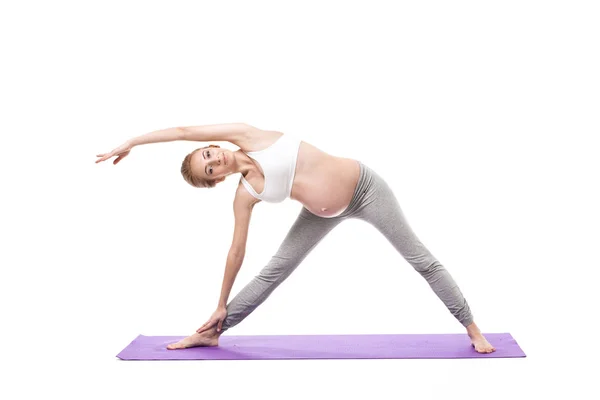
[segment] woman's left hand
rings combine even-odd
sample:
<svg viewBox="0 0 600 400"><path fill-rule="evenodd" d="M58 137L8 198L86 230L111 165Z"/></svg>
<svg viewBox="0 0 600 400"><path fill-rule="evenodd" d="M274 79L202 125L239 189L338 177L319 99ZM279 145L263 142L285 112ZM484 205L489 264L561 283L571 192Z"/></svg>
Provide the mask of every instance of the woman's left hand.
<svg viewBox="0 0 600 400"><path fill-rule="evenodd" d="M219 333L222 327L222 324L226 317L227 313L226 307L218 307L209 319L209 320L202 325L196 332L201 333L210 329L216 324L217 326L217 330Z"/></svg>
<svg viewBox="0 0 600 400"><path fill-rule="evenodd" d="M98 154L97 157L102 157L98 159L97 158L96 163L104 161L114 156L118 156L113 162L114 166L121 160L128 155L131 150L134 146L130 141L125 142L125 143L111 151L110 153Z"/></svg>

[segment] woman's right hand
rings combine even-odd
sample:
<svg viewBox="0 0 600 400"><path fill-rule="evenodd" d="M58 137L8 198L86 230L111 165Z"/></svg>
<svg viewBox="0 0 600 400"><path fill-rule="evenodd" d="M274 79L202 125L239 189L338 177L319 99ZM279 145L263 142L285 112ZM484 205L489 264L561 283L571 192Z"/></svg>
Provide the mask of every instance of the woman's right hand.
<svg viewBox="0 0 600 400"><path fill-rule="evenodd" d="M219 306L209 319L208 321L203 324L200 328L198 328L196 332L199 333L210 330L213 326L217 325L217 331L220 332L222 327L222 325L227 316L227 311L226 307Z"/></svg>
<svg viewBox="0 0 600 400"><path fill-rule="evenodd" d="M98 154L97 157L102 157L98 159L97 158L96 163L104 161L114 156L118 156L113 162L114 166L121 160L128 155L131 150L134 146L130 141L125 142L125 143L111 151L112 152L102 154Z"/></svg>

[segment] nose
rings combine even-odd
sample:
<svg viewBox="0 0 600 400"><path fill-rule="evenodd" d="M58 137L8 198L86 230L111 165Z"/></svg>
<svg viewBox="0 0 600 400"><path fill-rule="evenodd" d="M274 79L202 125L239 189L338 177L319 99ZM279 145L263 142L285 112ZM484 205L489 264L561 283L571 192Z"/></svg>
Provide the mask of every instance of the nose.
<svg viewBox="0 0 600 400"><path fill-rule="evenodd" d="M214 164L219 165L221 165L222 161L222 155L219 154L215 157L214 157L210 163L214 165Z"/></svg>

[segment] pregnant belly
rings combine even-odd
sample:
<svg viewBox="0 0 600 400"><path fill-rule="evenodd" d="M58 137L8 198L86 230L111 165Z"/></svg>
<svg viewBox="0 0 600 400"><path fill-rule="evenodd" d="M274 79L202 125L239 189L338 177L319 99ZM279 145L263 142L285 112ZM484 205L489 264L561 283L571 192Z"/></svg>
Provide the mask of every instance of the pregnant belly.
<svg viewBox="0 0 600 400"><path fill-rule="evenodd" d="M306 209L317 216L328 218L334 217L340 214L347 208L351 201L357 184L360 172L360 168L356 160L341 158L337 158L335 161L321 167L314 171L308 172L298 180L298 185L294 184L294 192L292 197L301 202Z"/></svg>

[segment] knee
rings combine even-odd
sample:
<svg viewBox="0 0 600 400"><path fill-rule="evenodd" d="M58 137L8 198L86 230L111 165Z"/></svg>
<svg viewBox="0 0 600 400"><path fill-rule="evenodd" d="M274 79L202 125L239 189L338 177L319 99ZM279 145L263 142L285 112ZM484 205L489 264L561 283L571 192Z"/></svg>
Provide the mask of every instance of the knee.
<svg viewBox="0 0 600 400"><path fill-rule="evenodd" d="M278 281L280 275L274 273L269 271L262 271L254 278L260 281L268 284L272 284Z"/></svg>
<svg viewBox="0 0 600 400"><path fill-rule="evenodd" d="M421 263L414 265L415 270L416 270L422 275L430 275L435 274L445 269L441 263L437 260L433 260L435 261L429 261L425 263Z"/></svg>
<svg viewBox="0 0 600 400"><path fill-rule="evenodd" d="M258 279L265 282L270 283L276 283L286 278L291 272L295 268L296 264L289 260L274 256L264 268L260 272L256 277Z"/></svg>

